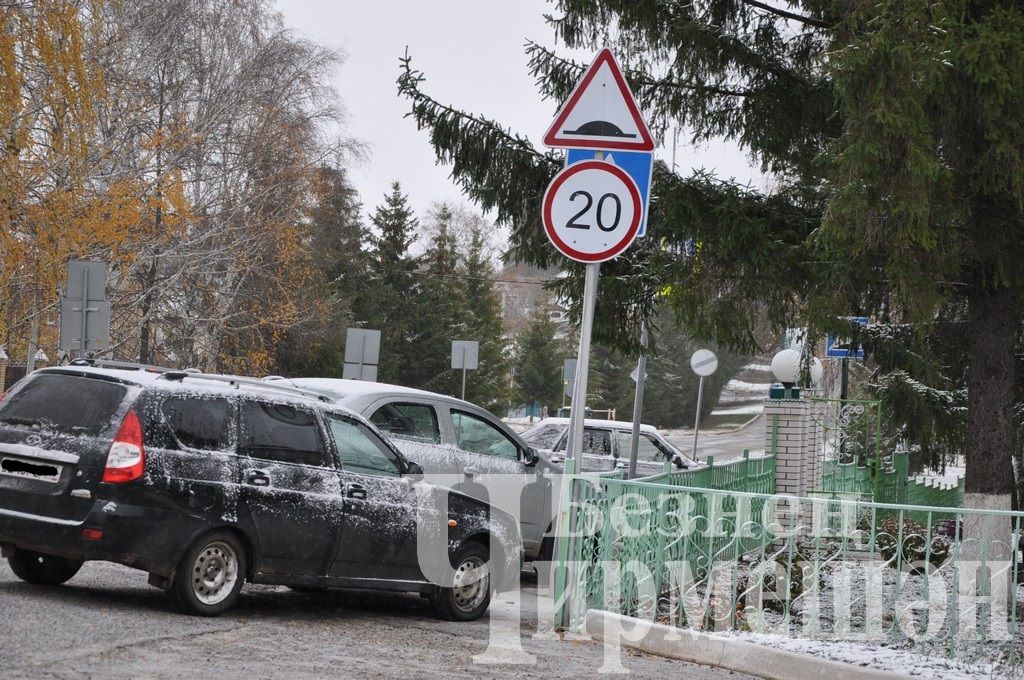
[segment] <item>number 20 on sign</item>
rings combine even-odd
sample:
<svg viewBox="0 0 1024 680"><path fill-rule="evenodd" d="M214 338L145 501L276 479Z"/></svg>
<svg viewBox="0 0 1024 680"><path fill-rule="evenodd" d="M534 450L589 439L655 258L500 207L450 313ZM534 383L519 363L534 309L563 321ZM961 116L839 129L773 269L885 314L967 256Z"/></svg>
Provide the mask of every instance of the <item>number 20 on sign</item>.
<svg viewBox="0 0 1024 680"><path fill-rule="evenodd" d="M622 169L612 163L601 160L593 160L570 165L557 174L548 187L543 200L543 221L547 235L554 246L565 256L577 261L589 263L603 262L615 257L629 247L637 235L642 215L641 193L632 178Z"/></svg>

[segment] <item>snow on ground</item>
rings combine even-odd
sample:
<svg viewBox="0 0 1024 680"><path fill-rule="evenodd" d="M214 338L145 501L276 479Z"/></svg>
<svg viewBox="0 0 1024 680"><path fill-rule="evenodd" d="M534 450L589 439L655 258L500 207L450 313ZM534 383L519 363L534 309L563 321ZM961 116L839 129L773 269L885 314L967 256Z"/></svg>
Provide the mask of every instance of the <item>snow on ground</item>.
<svg viewBox="0 0 1024 680"><path fill-rule="evenodd" d="M722 392L733 392L737 393L748 392L757 394L766 393L769 389L772 383L753 383L736 379L731 379L726 385Z"/></svg>
<svg viewBox="0 0 1024 680"><path fill-rule="evenodd" d="M747 404L737 406L721 408L716 408L712 413L712 415L743 415L748 414L753 415L761 413L763 410L763 404L759 402L755 403Z"/></svg>
<svg viewBox="0 0 1024 680"><path fill-rule="evenodd" d="M857 666L904 674L910 677L943 680L978 680L996 677L1007 677L1005 670L988 663L970 664L938 656L927 656L878 644L864 644L842 641L823 641L753 633L733 633L745 641L797 653L807 654Z"/></svg>
<svg viewBox="0 0 1024 680"><path fill-rule="evenodd" d="M931 481L932 484L947 488L957 486L960 480L966 476L966 471L964 462L961 457L956 463L946 465L944 469L940 467L934 469L926 467L920 474L915 477L915 481L922 482Z"/></svg>
<svg viewBox="0 0 1024 680"><path fill-rule="evenodd" d="M751 370L771 372L771 368L770 364L748 363L741 368L744 370Z"/></svg>

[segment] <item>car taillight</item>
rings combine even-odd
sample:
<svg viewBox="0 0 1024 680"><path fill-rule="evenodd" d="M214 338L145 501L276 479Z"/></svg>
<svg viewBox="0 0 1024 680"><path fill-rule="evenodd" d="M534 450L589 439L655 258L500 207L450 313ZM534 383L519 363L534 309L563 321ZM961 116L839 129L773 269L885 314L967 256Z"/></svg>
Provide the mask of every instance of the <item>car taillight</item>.
<svg viewBox="0 0 1024 680"><path fill-rule="evenodd" d="M145 463L145 456L141 424L134 411L128 411L111 445L103 474L102 481L108 483L123 483L133 481L142 477Z"/></svg>

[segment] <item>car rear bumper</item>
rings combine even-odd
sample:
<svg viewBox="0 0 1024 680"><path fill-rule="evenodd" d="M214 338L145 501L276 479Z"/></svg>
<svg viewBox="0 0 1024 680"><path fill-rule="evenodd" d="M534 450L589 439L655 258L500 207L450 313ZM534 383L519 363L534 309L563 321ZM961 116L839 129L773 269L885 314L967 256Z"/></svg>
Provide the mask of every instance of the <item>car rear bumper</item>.
<svg viewBox="0 0 1024 680"><path fill-rule="evenodd" d="M171 575L180 558L193 538L204 530L201 520L177 512L97 499L84 521L61 519L20 512L0 507L0 544L78 560L102 560L120 563L166 577ZM95 536L97 531L103 533L96 538L86 538L85 533Z"/></svg>

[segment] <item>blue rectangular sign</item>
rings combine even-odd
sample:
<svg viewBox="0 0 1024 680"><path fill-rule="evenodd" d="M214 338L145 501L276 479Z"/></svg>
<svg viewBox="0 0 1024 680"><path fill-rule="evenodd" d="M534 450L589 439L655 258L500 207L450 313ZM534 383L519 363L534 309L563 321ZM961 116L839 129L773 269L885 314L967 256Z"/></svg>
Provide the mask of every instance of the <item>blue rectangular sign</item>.
<svg viewBox="0 0 1024 680"><path fill-rule="evenodd" d="M638 232L639 238L646 234L649 201L652 177L653 161L653 153L647 152L605 151L605 159L613 163L629 174L636 184L639 190L643 207L643 212ZM596 151L587 149L569 149L567 153L567 166L583 161L594 160Z"/></svg>
<svg viewBox="0 0 1024 680"><path fill-rule="evenodd" d="M856 347L852 347L853 342L851 338L844 338L829 334L826 339L826 358L849 359L864 359L865 353L862 346L858 344ZM847 317L851 322L863 326L867 326L869 322L868 317Z"/></svg>

